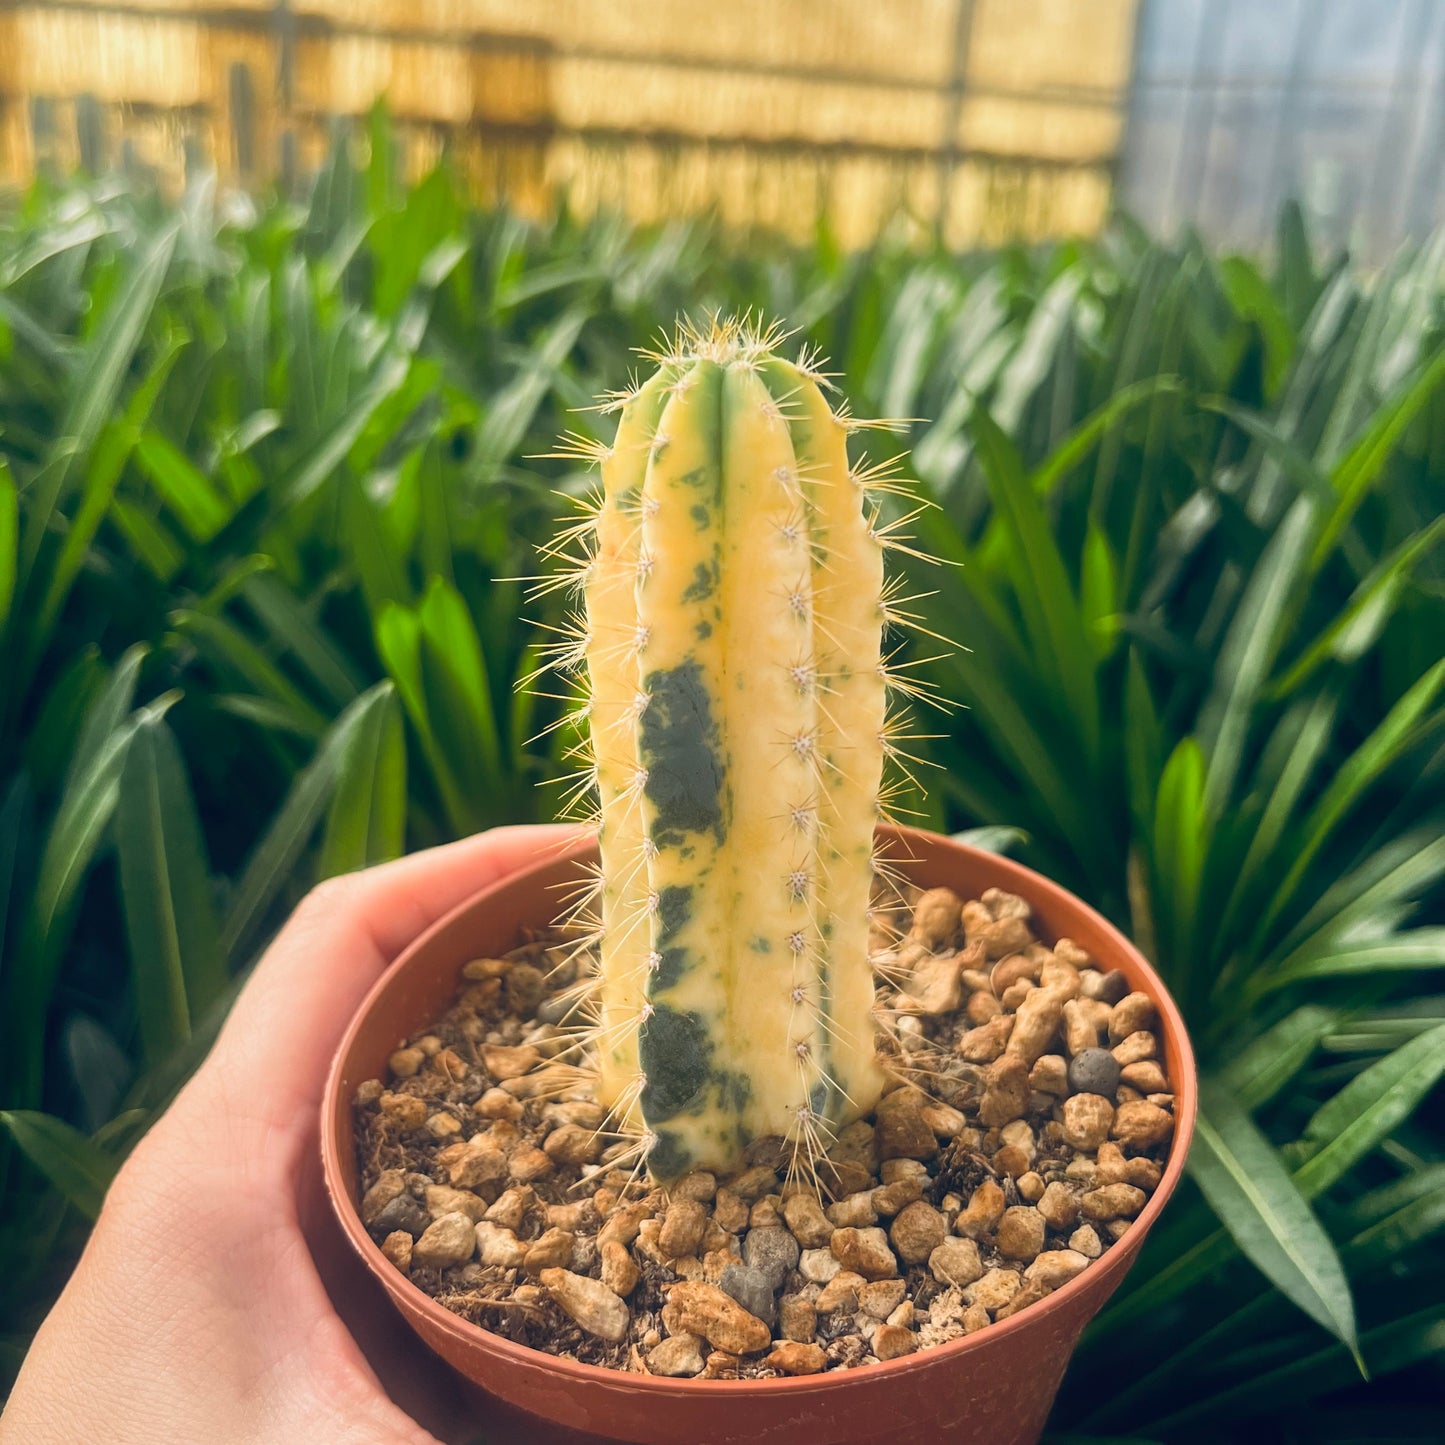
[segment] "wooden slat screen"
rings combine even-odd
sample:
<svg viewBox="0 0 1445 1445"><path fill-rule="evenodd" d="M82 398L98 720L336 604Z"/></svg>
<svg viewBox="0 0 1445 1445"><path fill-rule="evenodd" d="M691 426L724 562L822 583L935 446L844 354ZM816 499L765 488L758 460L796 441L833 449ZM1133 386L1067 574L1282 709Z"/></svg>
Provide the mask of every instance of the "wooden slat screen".
<svg viewBox="0 0 1445 1445"><path fill-rule="evenodd" d="M652 5L573 0L0 0L0 179L20 180L38 166L113 161L121 147L178 182L188 159L206 158L228 178L255 185L275 174L289 152L304 164L320 155L334 118L361 115L384 95L414 170L449 148L485 196L502 193L532 211L563 187L578 207L619 206L642 219L714 206L728 219L807 235L823 210L845 244L862 244L887 224L940 225L953 245L1096 230L1108 204L1130 69L1137 0L682 0Z"/></svg>

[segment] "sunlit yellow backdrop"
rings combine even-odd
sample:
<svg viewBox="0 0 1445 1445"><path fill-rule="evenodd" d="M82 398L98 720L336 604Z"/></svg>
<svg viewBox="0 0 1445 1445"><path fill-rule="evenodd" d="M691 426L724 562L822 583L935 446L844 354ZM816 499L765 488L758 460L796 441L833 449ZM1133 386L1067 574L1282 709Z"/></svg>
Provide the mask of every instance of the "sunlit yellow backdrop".
<svg viewBox="0 0 1445 1445"><path fill-rule="evenodd" d="M504 193L531 212L564 187L581 209L615 205L642 219L716 206L726 218L807 234L824 211L844 244L863 243L894 216L942 231L953 244L1096 230L1107 208L1131 62L1136 0L471 0L0 0L0 177L21 178L39 164L69 165L90 152L113 157L124 147L174 181L188 155L213 160L223 175L254 183L317 158L333 117L361 115L382 95L396 118L409 170L421 168L448 146L484 196Z"/></svg>

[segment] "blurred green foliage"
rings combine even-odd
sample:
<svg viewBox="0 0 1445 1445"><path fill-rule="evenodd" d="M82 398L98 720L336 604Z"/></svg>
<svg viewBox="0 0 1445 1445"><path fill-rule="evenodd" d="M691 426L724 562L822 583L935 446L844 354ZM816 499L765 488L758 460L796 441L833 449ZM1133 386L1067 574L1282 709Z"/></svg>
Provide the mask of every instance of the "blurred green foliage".
<svg viewBox="0 0 1445 1445"><path fill-rule="evenodd" d="M559 698L520 692L564 600L524 598L561 514L590 479L547 454L564 428L604 436L611 422L586 408L679 313L746 309L784 318L831 357L856 412L925 419L872 451L909 448L926 509L898 524L946 566L908 565L909 608L929 632L902 645L920 683L961 707L920 720L922 765L903 800L929 826L983 825L1121 923L1157 961L1189 1017L1207 1079L1192 1183L1156 1230L1128 1284L1087 1336L1055 1413L1060 1439L1428 1439L1445 1338L1445 1141L1422 1107L1445 1070L1443 879L1445 875L1445 237L1371 275L1313 257L1296 211L1284 214L1274 265L1152 242L1121 221L1097 242L965 258L893 246L845 256L824 232L804 251L695 222L645 229L560 213L545 226L471 208L445 167L404 188L379 123L364 163L340 143L304 199L252 203L196 183L176 205L125 179L41 184L0 213L0 1117L0 1271L13 1370L125 1151L205 1049L240 974L311 881L495 823L551 815L560 797ZM1363 1385L1352 1358L1394 1386Z"/></svg>

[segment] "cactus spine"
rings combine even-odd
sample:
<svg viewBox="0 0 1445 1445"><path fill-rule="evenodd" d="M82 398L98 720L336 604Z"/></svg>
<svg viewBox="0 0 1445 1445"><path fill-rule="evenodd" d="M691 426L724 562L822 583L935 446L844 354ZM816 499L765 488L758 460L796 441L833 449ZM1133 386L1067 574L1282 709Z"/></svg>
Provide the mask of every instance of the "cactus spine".
<svg viewBox="0 0 1445 1445"><path fill-rule="evenodd" d="M847 426L830 409L811 370L773 354L777 339L730 323L689 334L624 404L616 440L602 462L603 493L585 578L585 646L593 769L601 802L601 950L596 1042L600 1098L645 1139L649 1169L662 1180L696 1167L729 1168L752 1139L781 1134L815 1157L842 1125L875 1105L883 1083L875 1053L868 923L873 841L885 747L883 551L847 461Z"/></svg>

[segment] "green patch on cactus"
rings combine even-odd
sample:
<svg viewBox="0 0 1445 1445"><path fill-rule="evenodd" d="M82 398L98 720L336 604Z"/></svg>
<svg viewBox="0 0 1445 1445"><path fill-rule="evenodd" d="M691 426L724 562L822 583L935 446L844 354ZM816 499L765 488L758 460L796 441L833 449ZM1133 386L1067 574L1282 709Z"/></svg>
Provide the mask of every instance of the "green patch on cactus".
<svg viewBox="0 0 1445 1445"><path fill-rule="evenodd" d="M639 721L638 752L647 771L646 794L656 810L651 835L658 848L678 845L686 834L711 832L721 841L725 827L722 808L723 768L719 752L719 727L713 713L711 694L699 663L691 660L675 668L649 673L643 684L649 701Z"/></svg>
<svg viewBox="0 0 1445 1445"><path fill-rule="evenodd" d="M668 885L659 890L657 897L657 918L656 941L659 948L666 949L678 935L689 920L691 913L692 888L681 885Z"/></svg>
<svg viewBox="0 0 1445 1445"><path fill-rule="evenodd" d="M687 1171L691 1157L690 1148L679 1132L665 1128L653 1129L652 1143L647 1156L649 1170L660 1178L674 1178Z"/></svg>
<svg viewBox="0 0 1445 1445"><path fill-rule="evenodd" d="M651 989L656 992L665 992L675 987L685 974L690 961L689 951L684 948L673 947L657 950L657 963L652 975Z"/></svg>
<svg viewBox="0 0 1445 1445"><path fill-rule="evenodd" d="M649 1122L669 1119L702 1100L712 1075L713 1042L703 1019L694 1012L682 1012L660 1003L643 1025L639 1038L639 1056L646 1080L642 1093L642 1109Z"/></svg>
<svg viewBox="0 0 1445 1445"><path fill-rule="evenodd" d="M716 590L720 572L715 558L711 565L699 562L694 570L694 579L683 593L683 601L688 602L697 602L704 601L711 597Z"/></svg>

